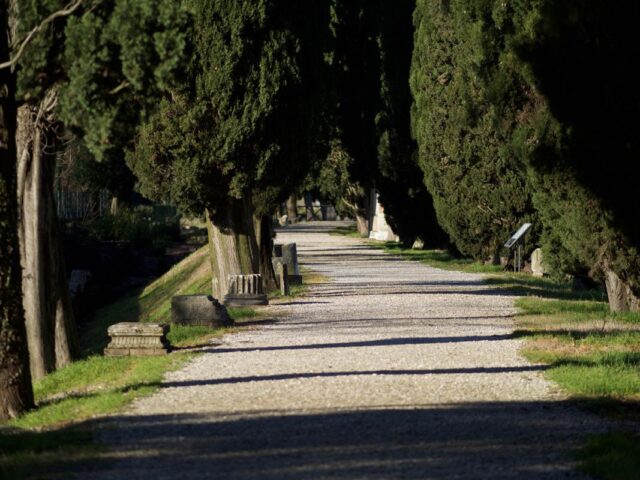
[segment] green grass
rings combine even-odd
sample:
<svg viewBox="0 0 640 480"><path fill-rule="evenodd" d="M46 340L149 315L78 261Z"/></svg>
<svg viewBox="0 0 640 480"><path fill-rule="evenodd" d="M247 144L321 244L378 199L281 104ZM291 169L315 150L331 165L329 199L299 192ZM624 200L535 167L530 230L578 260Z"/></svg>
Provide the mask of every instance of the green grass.
<svg viewBox="0 0 640 480"><path fill-rule="evenodd" d="M64 471L65 459L81 460L87 456L95 456L95 447L89 442L92 434L90 426L81 424L91 418L117 412L134 400L157 391L164 374L181 367L195 354L184 352L155 357L104 357L100 354L108 342L107 329L110 325L124 321L169 322L171 297L178 294L207 293L210 287L210 274L207 250L202 248L175 266L167 273L144 289L121 299L100 309L91 323L80 335L84 358L35 382L34 389L37 408L0 427L0 474L10 479L35 478L68 478L63 474L57 476L56 471ZM231 330L223 328L171 325L168 337L172 345L185 348L200 345ZM258 313L252 308L233 308L228 311L233 318L240 321L256 317Z"/></svg>
<svg viewBox="0 0 640 480"><path fill-rule="evenodd" d="M445 250L416 250L404 247L396 242L387 242L369 241L374 246L382 248L385 252L403 257L405 259L417 261L424 263L436 268L475 273L493 273L503 271L503 267L494 265L486 265L467 258L458 258L453 256Z"/></svg>
<svg viewBox="0 0 640 480"><path fill-rule="evenodd" d="M348 226L341 226L337 227L329 233L329 235L336 236L345 236L353 238L363 238L358 232L355 224Z"/></svg>
<svg viewBox="0 0 640 480"><path fill-rule="evenodd" d="M0 479L12 480L27 479L53 479L66 480L70 478L68 472L73 470L81 463L85 462L93 464L100 460L103 454L93 440L93 432L89 429L75 426L51 431L40 431L36 432L13 429L9 431L0 431Z"/></svg>
<svg viewBox="0 0 640 480"><path fill-rule="evenodd" d="M596 299L600 292L573 292L556 288L544 291L545 295L534 297L522 297L515 301L521 312L516 318L519 330L515 334L526 339L523 353L530 361L549 365L546 376L559 385L583 406L603 415L628 421L640 421L640 313L615 314L610 312L607 303ZM589 443L579 454L581 469L599 478L610 480L625 480L638 477L640 469L640 437L624 434L614 433L592 437Z"/></svg>
<svg viewBox="0 0 640 480"><path fill-rule="evenodd" d="M182 353L164 356L144 357L113 357L94 356L77 361L66 367L50 374L34 383L34 393L38 408L8 423L12 427L27 428L50 427L83 420L115 411L136 398L155 391L166 372L181 368L193 355Z"/></svg>
<svg viewBox="0 0 640 480"><path fill-rule="evenodd" d="M627 432L614 432L591 436L586 446L579 452L578 457L582 461L581 468L585 473L607 480L638 480L640 473L640 436Z"/></svg>

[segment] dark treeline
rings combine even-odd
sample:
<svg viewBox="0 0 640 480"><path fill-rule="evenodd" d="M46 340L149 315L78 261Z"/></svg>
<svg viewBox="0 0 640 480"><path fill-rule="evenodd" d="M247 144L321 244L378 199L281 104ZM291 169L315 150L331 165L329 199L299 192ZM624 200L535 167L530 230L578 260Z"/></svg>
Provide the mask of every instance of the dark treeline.
<svg viewBox="0 0 640 480"><path fill-rule="evenodd" d="M313 189L355 218L362 236L370 231L372 189L378 192L391 226L407 246L419 237L427 246L446 246L480 261L499 262L504 241L524 222L534 223L530 244L543 246L547 266L554 275L587 275L605 283L613 310L640 310L640 226L635 219L639 204L634 163L638 157L638 44L634 32L640 16L640 7L628 0L612 6L600 1L519 0L510 2L482 0L87 0L69 3L65 0L4 0L2 5L0 153L0 315L0 384L7 393L0 405L0 418L15 416L32 403L27 382L71 362L78 352L75 324L68 300L57 221L52 203L53 161L73 144L87 170L84 178L124 199L134 184L140 194L207 218L214 296L225 295L227 274L261 273L269 286L274 282L271 257L272 215L286 199ZM30 364L25 364L25 330ZM25 276L17 266L21 255Z"/></svg>
<svg viewBox="0 0 640 480"><path fill-rule="evenodd" d="M532 221L537 225L546 260L554 274L586 273L605 282L612 310L638 310L639 279L638 224L633 218L638 207L638 176L633 173L639 152L637 115L640 108L636 89L638 44L634 27L639 18L640 9L635 2L624 2L615 8L603 1L556 2L551 0L507 2L418 0L415 16L415 43L411 81L415 102L413 126L419 145L419 159L441 223L461 251L480 259L498 253L500 243L523 221Z"/></svg>

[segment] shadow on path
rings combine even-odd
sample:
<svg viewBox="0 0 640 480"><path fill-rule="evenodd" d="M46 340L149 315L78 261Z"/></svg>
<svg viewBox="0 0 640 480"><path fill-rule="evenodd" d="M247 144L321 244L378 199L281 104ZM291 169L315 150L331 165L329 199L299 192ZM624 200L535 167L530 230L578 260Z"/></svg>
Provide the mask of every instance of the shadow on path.
<svg viewBox="0 0 640 480"><path fill-rule="evenodd" d="M580 478L562 458L563 450L575 448L574 437L585 430L584 413L580 412L583 422L577 421L575 408L562 402L503 402L499 403L455 405L440 407L371 409L325 413L295 413L253 412L249 416L237 417L232 413L212 415L125 416L117 418L119 429L105 430L106 437L129 456L101 471L105 465L86 466L87 477L95 480L130 478L131 473L145 473L135 477L159 480L182 478L196 480L216 478L225 479L257 479L276 480L328 478L335 479L401 478L416 479L493 479L542 480Z"/></svg>
<svg viewBox="0 0 640 480"><path fill-rule="evenodd" d="M299 379L331 378L357 376L376 376L441 375L503 373L545 371L548 367L541 365L533 365L529 366L493 367L456 368L413 370L383 370L361 371L328 372L298 373L242 377L236 377L200 380L180 381L170 381L159 384L162 388L170 388L209 385L238 384L243 383L269 381L279 381Z"/></svg>
<svg viewBox="0 0 640 480"><path fill-rule="evenodd" d="M415 345L469 342L510 340L515 337L511 334L505 335L471 336L441 337L430 337L422 338L418 337L396 338L376 340L359 341L339 343L309 344L273 346L266 347L220 348L209 349L204 351L210 353L231 353L244 352L267 351L294 350L322 349L364 347L396 346Z"/></svg>

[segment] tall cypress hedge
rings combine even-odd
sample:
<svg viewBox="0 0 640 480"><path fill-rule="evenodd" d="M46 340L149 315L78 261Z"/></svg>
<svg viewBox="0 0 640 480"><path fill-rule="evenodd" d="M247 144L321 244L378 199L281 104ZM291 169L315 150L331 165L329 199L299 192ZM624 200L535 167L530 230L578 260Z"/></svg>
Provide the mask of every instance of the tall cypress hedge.
<svg viewBox="0 0 640 480"><path fill-rule="evenodd" d="M497 258L505 241L521 223L536 221L531 201L531 189L522 163L517 160L509 137L521 120L519 113L525 100L519 90L511 88L518 83L518 74L509 59L502 56L501 33L492 21L492 2L457 0L418 0L415 15L415 41L411 79L411 86L415 101L412 122L414 134L418 144L419 162L424 172L426 185L433 197L438 220L460 251L477 259Z"/></svg>

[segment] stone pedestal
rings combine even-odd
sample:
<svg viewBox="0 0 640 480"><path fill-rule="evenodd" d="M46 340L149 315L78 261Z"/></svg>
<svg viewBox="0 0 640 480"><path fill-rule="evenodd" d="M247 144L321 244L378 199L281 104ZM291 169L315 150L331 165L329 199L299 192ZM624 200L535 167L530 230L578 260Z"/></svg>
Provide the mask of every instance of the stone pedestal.
<svg viewBox="0 0 640 480"><path fill-rule="evenodd" d="M253 305L267 305L268 301L263 289L262 275L258 274L252 274L250 275L229 275L227 283L228 292L224 297L223 302L225 306L230 306L235 307Z"/></svg>
<svg viewBox="0 0 640 480"><path fill-rule="evenodd" d="M544 267L543 260L543 254L541 249L537 248L532 252L531 257L531 266L532 274L537 277L543 277L546 272Z"/></svg>
<svg viewBox="0 0 640 480"><path fill-rule="evenodd" d="M387 222L383 206L378 202L379 196L375 190L372 193L373 198L374 212L369 238L374 240L383 241L391 241L398 242L399 238L393 231Z"/></svg>
<svg viewBox="0 0 640 480"><path fill-rule="evenodd" d="M209 295L183 295L173 297L171 303L172 323L184 325L203 326L214 327L229 326L233 324L233 320L229 316L225 306L220 304L215 298Z"/></svg>
<svg viewBox="0 0 640 480"><path fill-rule="evenodd" d="M290 291L288 275L288 270L287 265L283 263L278 263L276 273L280 289L283 296L290 296Z"/></svg>
<svg viewBox="0 0 640 480"><path fill-rule="evenodd" d="M287 266L287 275L289 279L289 284L294 285L302 285L302 275L300 275L300 268L298 265L298 248L295 243L287 243L282 246L282 263Z"/></svg>
<svg viewBox="0 0 640 480"><path fill-rule="evenodd" d="M123 322L108 327L108 335L112 338L104 353L105 356L141 356L164 355L168 353L170 346L166 336L169 330L169 326L165 324L158 324L131 322Z"/></svg>

